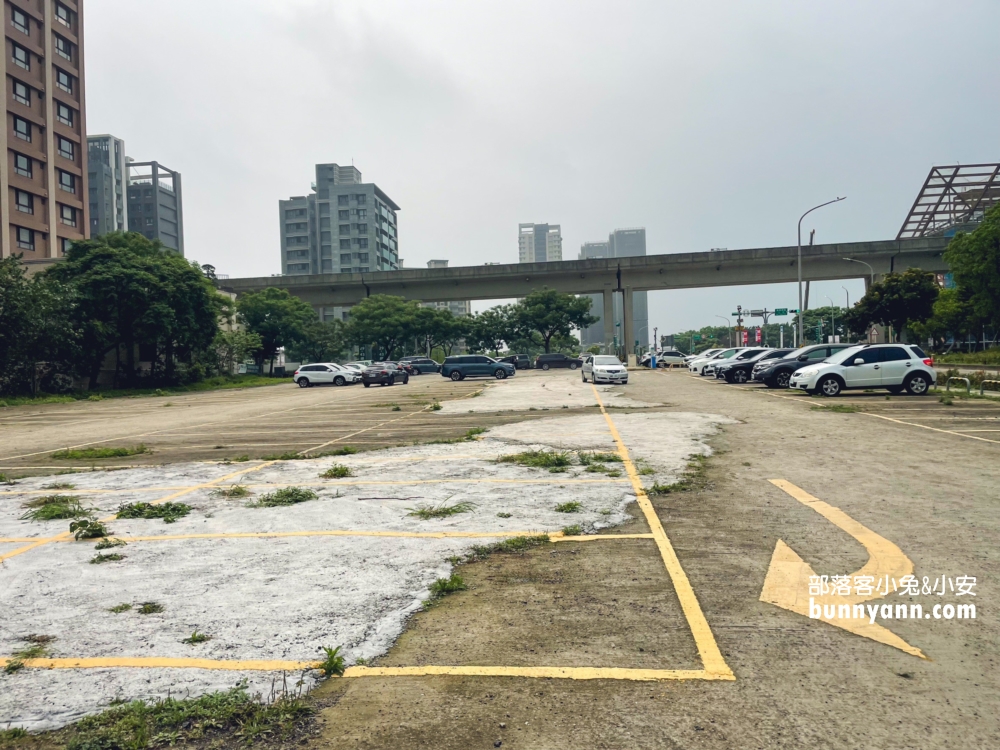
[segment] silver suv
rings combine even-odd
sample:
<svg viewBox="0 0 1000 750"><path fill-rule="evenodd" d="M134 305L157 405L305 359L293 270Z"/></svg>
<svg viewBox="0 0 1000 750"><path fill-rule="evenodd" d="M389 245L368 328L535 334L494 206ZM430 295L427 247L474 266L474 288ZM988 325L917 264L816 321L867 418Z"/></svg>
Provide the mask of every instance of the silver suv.
<svg viewBox="0 0 1000 750"><path fill-rule="evenodd" d="M799 369L791 377L788 387L832 397L838 395L843 389L865 389L882 388L894 393L906 392L912 395L924 395L937 381L932 359L927 356L919 346L906 344L876 344L850 347L834 354L822 362Z"/></svg>

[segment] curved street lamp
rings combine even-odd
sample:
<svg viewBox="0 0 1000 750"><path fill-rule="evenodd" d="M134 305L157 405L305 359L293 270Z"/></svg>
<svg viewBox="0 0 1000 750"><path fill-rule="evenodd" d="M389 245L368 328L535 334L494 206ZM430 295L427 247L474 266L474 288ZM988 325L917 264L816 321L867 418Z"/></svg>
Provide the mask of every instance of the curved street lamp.
<svg viewBox="0 0 1000 750"><path fill-rule="evenodd" d="M874 285L874 270L872 266L866 262L859 260L851 258L843 258L843 260L847 261L860 263L867 266L870 270L871 274L871 284Z"/></svg>
<svg viewBox="0 0 1000 750"><path fill-rule="evenodd" d="M802 275L801 234L801 224L803 219L810 213L820 208L846 199L846 196L835 199L816 206L805 212L800 218L798 222L798 251L797 255L798 275L798 299L799 303L798 324L798 335L800 343L803 339L803 298Z"/></svg>

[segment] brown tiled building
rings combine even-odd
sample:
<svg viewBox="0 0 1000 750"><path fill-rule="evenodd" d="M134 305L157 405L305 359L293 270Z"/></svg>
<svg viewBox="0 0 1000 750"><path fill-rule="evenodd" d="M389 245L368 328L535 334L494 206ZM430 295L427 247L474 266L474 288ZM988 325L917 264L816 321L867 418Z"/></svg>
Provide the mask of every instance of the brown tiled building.
<svg viewBox="0 0 1000 750"><path fill-rule="evenodd" d="M83 69L83 0L2 0L5 51L0 67L6 87L2 103L5 125L0 146L5 157L0 163L0 249L3 257L22 252L25 261L43 262L63 255L69 242L88 237L87 155Z"/></svg>

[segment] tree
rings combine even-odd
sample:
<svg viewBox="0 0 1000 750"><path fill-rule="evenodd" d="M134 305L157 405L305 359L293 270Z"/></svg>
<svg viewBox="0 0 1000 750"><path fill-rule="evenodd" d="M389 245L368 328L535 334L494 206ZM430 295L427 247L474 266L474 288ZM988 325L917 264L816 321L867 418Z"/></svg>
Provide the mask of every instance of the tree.
<svg viewBox="0 0 1000 750"><path fill-rule="evenodd" d="M397 350L420 333L418 322L420 307L419 303L390 295L372 295L351 308L351 313L347 328L348 340L359 346L374 346L373 358L376 353L384 359L391 359Z"/></svg>
<svg viewBox="0 0 1000 750"><path fill-rule="evenodd" d="M883 279L872 285L856 306L845 313L845 321L849 328L855 331L864 331L873 323L892 326L897 341L904 327L926 321L933 315L933 305L939 293L934 274L913 267L901 274L895 273L886 274Z"/></svg>
<svg viewBox="0 0 1000 750"><path fill-rule="evenodd" d="M975 316L995 329L1000 329L1000 205L996 205L987 212L983 221L976 230L968 234L959 232L949 244L944 254L944 258L951 268L957 286L962 292Z"/></svg>
<svg viewBox="0 0 1000 750"><path fill-rule="evenodd" d="M293 361L305 363L312 362L329 362L340 357L348 344L345 326L342 321L336 320L325 322L315 319L305 325L302 337L287 348L287 355Z"/></svg>
<svg viewBox="0 0 1000 750"><path fill-rule="evenodd" d="M538 333L546 353L550 352L551 343L554 335L569 336L573 328L583 328L595 323L600 319L590 314L591 300L586 296L579 297L549 289L533 290L522 300L513 306L511 322L517 338L529 338L531 334Z"/></svg>
<svg viewBox="0 0 1000 750"><path fill-rule="evenodd" d="M470 330L470 322L467 317L454 315L450 310L442 308L424 307L419 307L415 316L413 332L417 339L426 342L431 349L440 347L448 357L457 343L467 336Z"/></svg>
<svg viewBox="0 0 1000 750"><path fill-rule="evenodd" d="M45 277L65 285L74 297L74 325L80 333L82 365L94 387L106 355L112 351L125 356L125 365L116 367L116 379L123 368L129 384L137 378L136 353L141 346L151 350L154 372L161 360L168 380L172 380L176 359L191 363L194 354L211 347L224 301L200 268L164 246L137 233L116 232L94 239L74 242L62 262L46 270Z"/></svg>
<svg viewBox="0 0 1000 750"><path fill-rule="evenodd" d="M273 373L273 362L279 348L284 347L292 347L304 338L308 325L316 320L316 314L309 304L289 294L286 290L270 287L259 291L246 293L237 300L238 318L247 330L258 335L261 341L260 347L254 354L257 364L262 367L265 361L270 361L270 372Z"/></svg>
<svg viewBox="0 0 1000 750"><path fill-rule="evenodd" d="M470 321L469 330L466 340L469 350L476 352L489 352L498 353L505 343L512 339L511 330L511 304L490 308L472 317Z"/></svg>
<svg viewBox="0 0 1000 750"><path fill-rule="evenodd" d="M927 321L911 325L914 331L922 339L942 340L952 336L959 340L978 328L980 323L968 299L962 299L966 289L942 289L933 305L933 314Z"/></svg>
<svg viewBox="0 0 1000 750"><path fill-rule="evenodd" d="M255 333L243 330L219 330L213 343L214 363L215 368L220 374L227 375L233 373L237 365L245 361L245 359L261 349L262 343L260 336Z"/></svg>

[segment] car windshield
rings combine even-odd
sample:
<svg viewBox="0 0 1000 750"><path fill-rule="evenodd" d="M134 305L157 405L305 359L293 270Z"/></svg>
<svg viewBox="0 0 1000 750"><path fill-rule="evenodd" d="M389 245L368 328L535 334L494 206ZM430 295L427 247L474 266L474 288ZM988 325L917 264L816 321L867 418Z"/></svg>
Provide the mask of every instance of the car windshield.
<svg viewBox="0 0 1000 750"><path fill-rule="evenodd" d="M721 352L713 357L716 359L728 359L736 354L742 350L736 349L726 350Z"/></svg>
<svg viewBox="0 0 1000 750"><path fill-rule="evenodd" d="M805 349L799 348L791 351L783 357L783 359L794 360L803 353L805 353Z"/></svg>
<svg viewBox="0 0 1000 750"><path fill-rule="evenodd" d="M859 352L866 347L860 346L855 346L836 352L824 361L828 363L839 364L843 364L851 361Z"/></svg>
<svg viewBox="0 0 1000 750"><path fill-rule="evenodd" d="M596 356L594 359L594 365L613 366L620 366L622 364L618 358L614 356Z"/></svg>

